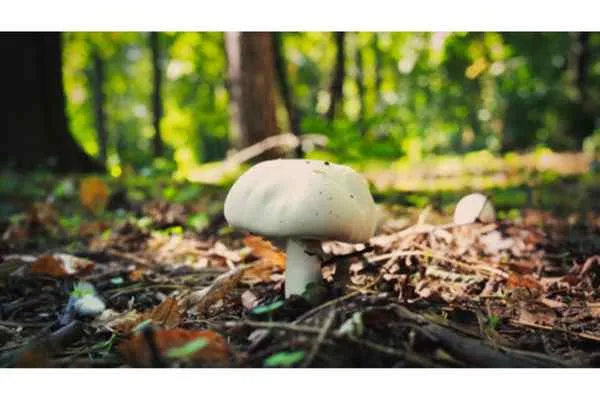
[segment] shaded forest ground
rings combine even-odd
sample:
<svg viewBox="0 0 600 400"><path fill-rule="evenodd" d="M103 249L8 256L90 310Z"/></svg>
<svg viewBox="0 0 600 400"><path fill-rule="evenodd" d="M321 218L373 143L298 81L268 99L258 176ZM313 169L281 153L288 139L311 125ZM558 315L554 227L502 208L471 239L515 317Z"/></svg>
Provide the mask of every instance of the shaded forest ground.
<svg viewBox="0 0 600 400"><path fill-rule="evenodd" d="M600 347L600 274L598 270L600 247L600 176L581 163L580 155L568 155L541 168L517 164L515 169L480 161L481 171L448 170L431 175L432 169L375 168L366 172L382 212L377 234L365 245L324 242L323 285L311 288L306 296L282 300L285 255L266 241L231 230L221 214L226 187L173 182L170 177L150 171L117 179L41 174L21 175L5 172L1 178L0 228L0 365L7 367L227 366L398 367L566 367L597 366ZM473 182L484 189L498 210L498 223L443 229L435 226L450 221L455 201L473 189ZM79 281L90 282L107 309L97 317L76 317L66 312L70 299L77 296L72 287Z"/></svg>

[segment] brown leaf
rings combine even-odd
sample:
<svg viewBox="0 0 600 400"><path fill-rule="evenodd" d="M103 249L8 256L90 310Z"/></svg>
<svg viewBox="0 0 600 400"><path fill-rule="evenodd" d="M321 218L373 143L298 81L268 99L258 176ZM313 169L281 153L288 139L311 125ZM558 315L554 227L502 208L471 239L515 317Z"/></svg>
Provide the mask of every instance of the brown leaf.
<svg viewBox="0 0 600 400"><path fill-rule="evenodd" d="M527 309L525 305L523 304L519 311L519 315L518 322L525 324L534 324L550 326L554 326L557 319L557 316L555 312L546 308L535 308Z"/></svg>
<svg viewBox="0 0 600 400"><path fill-rule="evenodd" d="M260 237L251 235L247 235L243 241L246 246L250 248L253 255L258 258L268 260L272 265L280 267L284 267L286 263L286 256L283 252L272 245L272 243Z"/></svg>
<svg viewBox="0 0 600 400"><path fill-rule="evenodd" d="M176 300L168 296L164 301L148 312L143 314L143 320L150 320L166 329L174 328L178 325L181 319L181 313Z"/></svg>
<svg viewBox="0 0 600 400"><path fill-rule="evenodd" d="M101 211L105 208L109 194L109 189L105 182L100 178L92 176L83 179L80 185L80 201L83 206L90 211L95 213Z"/></svg>
<svg viewBox="0 0 600 400"><path fill-rule="evenodd" d="M507 280L507 287L510 289L520 288L524 288L534 290L542 290L541 284L536 280L530 276L524 275L520 275L515 273L511 273Z"/></svg>
<svg viewBox="0 0 600 400"><path fill-rule="evenodd" d="M180 322L182 314L176 300L168 296L157 306L140 314L135 310L124 313L113 318L109 321L105 323L105 327L122 335L129 335L136 326L145 321L149 320L155 325L168 329L175 328Z"/></svg>
<svg viewBox="0 0 600 400"><path fill-rule="evenodd" d="M31 271L32 273L45 274L59 278L81 274L89 272L95 267L95 263L86 259L77 257L67 254L57 254L51 255L45 255L41 256L32 264Z"/></svg>
<svg viewBox="0 0 600 400"><path fill-rule="evenodd" d="M27 217L30 224L35 225L37 224L51 228L55 227L58 223L59 220L58 215L54 207L51 203L39 203L34 203L27 213Z"/></svg>
<svg viewBox="0 0 600 400"><path fill-rule="evenodd" d="M588 307L590 312L590 315L594 318L600 319L600 303L588 303Z"/></svg>
<svg viewBox="0 0 600 400"><path fill-rule="evenodd" d="M200 338L204 339L208 342L206 346L196 351L187 358L194 366L206 365L213 366L226 366L229 362L232 352L224 338L216 332L209 330L188 330L178 328L169 330L160 331L154 332L154 339L159 352L163 358L168 359L167 351L183 346L187 343ZM142 334L138 334L131 339L124 342L118 346L118 350L127 364L137 367L152 367L152 355L147 341Z"/></svg>
<svg viewBox="0 0 600 400"><path fill-rule="evenodd" d="M97 235L101 233L109 227L107 223L103 221L94 221L84 224L82 224L79 230L79 235L84 237L88 237Z"/></svg>
<svg viewBox="0 0 600 400"><path fill-rule="evenodd" d="M260 259L251 265L248 269L244 271L240 280L242 284L252 285L263 282L268 282L277 280L278 275L284 272L285 268L281 266L272 264L272 262L266 259Z"/></svg>

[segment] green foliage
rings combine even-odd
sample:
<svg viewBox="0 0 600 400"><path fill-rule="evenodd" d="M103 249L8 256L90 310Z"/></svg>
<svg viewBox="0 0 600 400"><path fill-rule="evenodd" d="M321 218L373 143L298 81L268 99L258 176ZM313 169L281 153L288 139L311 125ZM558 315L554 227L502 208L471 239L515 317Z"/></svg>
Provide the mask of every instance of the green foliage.
<svg viewBox="0 0 600 400"><path fill-rule="evenodd" d="M346 34L346 73L343 85L343 99L335 119L331 124L324 116L330 104L329 89L335 62L335 46L331 32L287 32L282 35L285 61L292 93L301 118L302 132L326 134L330 142L324 150L309 152L308 157L358 164L366 159L392 160L403 157L412 162L443 153L464 153L486 149L492 153L536 148L541 145L556 149L577 149L581 144L580 137L592 134L580 121L580 113L600 107L600 52L592 51L600 45L600 34L592 33L589 40L590 54L586 76L578 81L576 57L577 35L554 32L532 33L484 33L352 32ZM93 54L105 63L105 81L102 86L106 97L105 107L109 134L108 165L113 176L124 174L131 167L142 170L147 177L177 171L177 177L188 177L201 170L198 166L223 159L228 147L229 119L229 96L227 88L227 68L223 34L218 32L168 32L159 34L163 75L163 115L161 127L167 150L164 158L153 160L151 141L154 134L151 119L152 67L147 33L123 32L88 33L79 32L64 34L64 74L71 128L80 144L92 155L99 154L93 110ZM283 102L278 99L278 119L284 130L287 124ZM585 147L590 154L597 154L595 140L588 140Z"/></svg>
<svg viewBox="0 0 600 400"><path fill-rule="evenodd" d="M251 310L251 314L257 315L268 314L273 312L282 307L285 303L283 300L279 300L269 304L258 306L254 308Z"/></svg>
<svg viewBox="0 0 600 400"><path fill-rule="evenodd" d="M204 338L198 338L188 342L184 345L176 348L169 349L166 354L168 358L181 359L185 359L191 356L198 351L204 348L208 345L208 341Z"/></svg>
<svg viewBox="0 0 600 400"><path fill-rule="evenodd" d="M264 366L269 367L282 367L287 368L292 366L303 360L305 356L305 351L285 352L285 351L274 354L270 356L264 360Z"/></svg>

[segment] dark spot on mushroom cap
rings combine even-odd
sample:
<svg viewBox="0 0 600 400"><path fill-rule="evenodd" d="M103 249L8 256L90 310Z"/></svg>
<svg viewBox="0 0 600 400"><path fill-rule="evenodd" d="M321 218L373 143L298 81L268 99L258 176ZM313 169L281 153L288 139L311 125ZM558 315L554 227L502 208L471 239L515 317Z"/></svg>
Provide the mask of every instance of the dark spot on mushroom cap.
<svg viewBox="0 0 600 400"><path fill-rule="evenodd" d="M353 198L354 200L354 195L352 194L350 194L350 198Z"/></svg>
<svg viewBox="0 0 600 400"><path fill-rule="evenodd" d="M331 164L327 161L325 161L325 165L329 165Z"/></svg>

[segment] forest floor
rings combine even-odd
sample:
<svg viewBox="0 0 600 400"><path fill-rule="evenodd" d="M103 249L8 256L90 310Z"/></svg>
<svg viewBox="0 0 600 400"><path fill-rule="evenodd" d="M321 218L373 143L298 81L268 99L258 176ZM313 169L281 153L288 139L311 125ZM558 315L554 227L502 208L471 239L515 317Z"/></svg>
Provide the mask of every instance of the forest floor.
<svg viewBox="0 0 600 400"><path fill-rule="evenodd" d="M323 284L312 287L306 295L283 299L284 253L266 240L229 229L222 215L225 188L171 182L168 178L149 175L117 180L41 174L27 176L5 173L1 179L0 225L0 367L165 367L169 366L248 367L592 367L600 365L600 176L592 173L569 175L537 173L514 185L485 189L498 211L498 222L450 228L438 225L450 221L454 204L469 188L456 191L375 191L375 198L385 211L375 236L363 245L324 242ZM72 312L72 301L87 295L100 299L106 309L98 316L79 317Z"/></svg>

